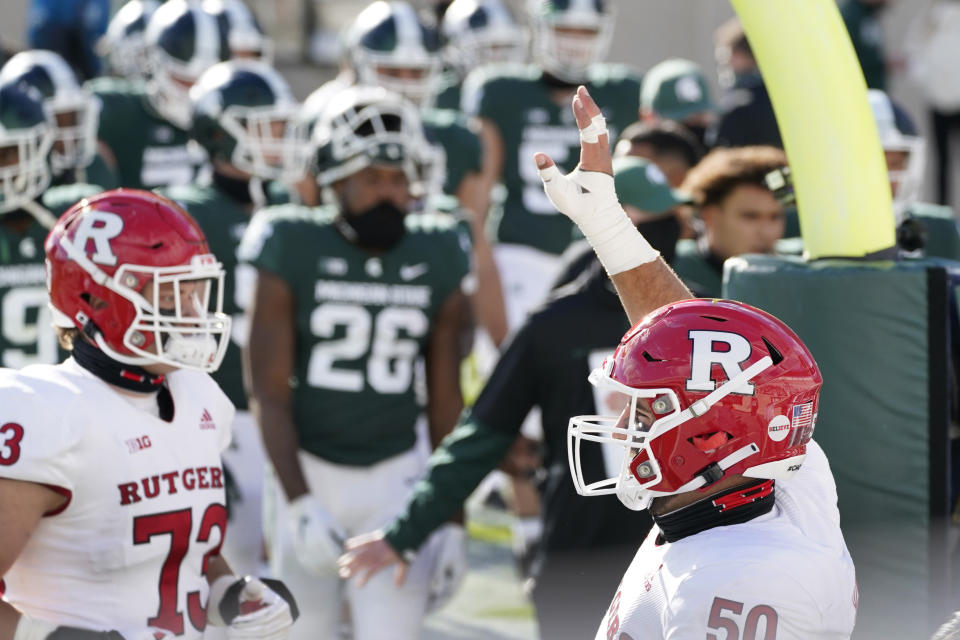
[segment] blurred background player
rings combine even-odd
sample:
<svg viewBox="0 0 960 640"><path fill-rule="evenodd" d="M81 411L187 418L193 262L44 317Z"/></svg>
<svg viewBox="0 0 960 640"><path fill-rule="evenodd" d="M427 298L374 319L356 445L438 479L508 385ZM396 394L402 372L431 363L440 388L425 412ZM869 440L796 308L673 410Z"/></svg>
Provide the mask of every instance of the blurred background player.
<svg viewBox="0 0 960 640"><path fill-rule="evenodd" d="M203 9L217 19L221 35L221 45L226 44L228 51L221 55L222 59L239 58L248 58L261 60L269 64L273 64L274 48L272 39L266 35L253 12L242 0L204 0Z"/></svg>
<svg viewBox="0 0 960 640"><path fill-rule="evenodd" d="M252 564L234 568L245 573L257 570L262 548L261 517L262 472L265 459L259 431L247 408L247 398L243 387L241 357L247 330L242 311L248 306L255 276L250 265L238 265L237 248L254 211L268 205L288 201L285 185L296 184L306 173L308 143L297 121L299 106L285 80L266 63L248 59L218 63L202 75L190 92L192 111L190 137L207 152L212 168L210 175L191 184L161 189L160 193L184 206L201 226L213 252L223 265L227 275L224 288L224 311L233 318L231 338L223 363L213 377L237 409L231 446L224 453L224 464L228 479L227 488L238 491L229 505L233 532L227 544L233 555Z"/></svg>
<svg viewBox="0 0 960 640"><path fill-rule="evenodd" d="M259 211L247 229L239 255L258 270L249 316L250 335L246 353L253 411L258 420L277 481L265 488L265 501L276 495L270 540L271 563L286 576L309 589L319 606L308 612L303 638L336 637L343 595L349 605L354 639L418 639L425 612L451 596L465 568L463 527L451 524L414 560L402 590L385 574L361 587L340 580L336 563L346 536L376 528L394 517L424 469L424 453L417 446L417 423L423 413L432 447L451 430L462 407L459 368L471 330L468 299L472 285L469 238L449 216L409 213L421 187L425 140L415 109L379 87L354 86L332 98L313 132L316 148L315 178L329 206L317 209L290 205ZM293 531L293 553L284 553L286 522ZM417 383L420 359L426 376Z"/></svg>
<svg viewBox="0 0 960 640"><path fill-rule="evenodd" d="M53 185L88 182L109 190L119 185L116 174L98 153L96 137L100 114L100 104L87 89L79 84L71 68L56 52L40 50L32 50L15 54L0 70L0 82L24 83L39 92L53 119L55 135L50 158Z"/></svg>
<svg viewBox="0 0 960 640"><path fill-rule="evenodd" d="M602 63L608 49L614 25L612 11L605 0L550 0L528 3L532 32L532 55L535 63L520 67L489 66L475 70L464 83L463 109L480 120L485 146L485 175L506 187L502 210L490 222L495 256L503 285L508 327L517 328L530 308L542 301L559 269L559 256L578 235L569 221L557 214L542 192L537 175L528 168L531 145L552 149L559 163L575 164L579 133L569 113L569 103L578 84L586 84L594 94L603 97L608 122L616 134L635 120L638 111L639 81L632 71L622 66Z"/></svg>
<svg viewBox="0 0 960 640"><path fill-rule="evenodd" d="M435 105L440 108L460 110L461 106L461 94L462 82L474 68L491 64L522 63L526 61L529 38L527 31L517 23L508 6L501 0L456 0L450 3L443 15L440 26L444 57L449 69L440 77L435 92Z"/></svg>
<svg viewBox="0 0 960 640"><path fill-rule="evenodd" d="M708 133L707 141L713 146L731 147L746 146L768 146L783 147L782 141L771 101L756 60L739 19L732 18L715 30L715 59L717 64L720 84L723 90L720 102L720 110L715 129Z"/></svg>
<svg viewBox="0 0 960 640"><path fill-rule="evenodd" d="M921 196L926 164L926 146L908 113L893 101L882 90L870 89L867 95L873 112L885 157L891 187L892 201L897 228L898 246L907 251L923 250L924 255L955 259L960 258L960 245L957 241L956 220L953 210L947 206L923 202Z"/></svg>
<svg viewBox="0 0 960 640"><path fill-rule="evenodd" d="M462 211L472 231L477 288L473 298L474 315L496 345L502 342L507 332L501 283L482 225L489 202L489 179L481 174L486 152L475 129L458 110L433 108L433 98L442 65L438 35L417 13L409 2L377 0L362 10L347 30L345 40L348 70L312 93L304 102L305 120L314 120L322 113L326 102L344 88L356 83L384 87L409 100L420 109L420 115L431 149L429 196L443 194L456 197L456 203L443 208Z"/></svg>
<svg viewBox="0 0 960 640"><path fill-rule="evenodd" d="M786 156L778 149L771 147L744 147L731 149L716 149L708 154L688 175L682 187L692 198L698 210L703 232L697 239L679 242L673 265L676 272L692 292L699 297L720 298L724 262L727 258L748 253L773 253L786 228L784 208L764 181L767 174L786 165Z"/></svg>
<svg viewBox="0 0 960 640"><path fill-rule="evenodd" d="M700 144L704 145L707 132L714 123L716 107L711 98L709 86L703 73L699 66L689 60L677 59L668 59L652 67L644 74L640 97L640 106L639 115L642 122L652 124L664 121L674 121L681 124L694 135Z"/></svg>
<svg viewBox="0 0 960 640"><path fill-rule="evenodd" d="M43 244L46 236L60 215L75 202L102 190L96 186L80 183L50 187L51 177L50 161L56 133L49 112L45 110L40 94L27 84L8 80L0 82L0 367L20 368L30 364L54 364L60 360L56 337L52 330L45 280Z"/></svg>
<svg viewBox="0 0 960 640"><path fill-rule="evenodd" d="M203 10L200 4L179 0L169 0L158 7L150 17L144 36L149 75L145 83L134 79L101 78L90 82L89 87L102 103L98 135L103 153L117 172L121 187L152 188L192 182L204 161L203 154L188 147L190 118L189 89L204 71L217 62L228 48L221 41L221 32L215 17Z"/></svg>
<svg viewBox="0 0 960 640"><path fill-rule="evenodd" d="M107 60L108 74L133 81L145 81L147 72L145 30L150 17L159 5L161 0L127 0L111 18L105 35L98 44L98 52Z"/></svg>

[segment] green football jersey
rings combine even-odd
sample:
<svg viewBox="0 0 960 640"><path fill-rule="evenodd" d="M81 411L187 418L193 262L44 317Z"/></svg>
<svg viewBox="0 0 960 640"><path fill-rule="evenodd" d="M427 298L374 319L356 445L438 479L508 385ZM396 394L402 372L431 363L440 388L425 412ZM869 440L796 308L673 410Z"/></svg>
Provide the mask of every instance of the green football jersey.
<svg viewBox="0 0 960 640"><path fill-rule="evenodd" d="M457 73L451 71L442 75L437 85L433 106L438 109L444 109L461 110L461 95L462 81Z"/></svg>
<svg viewBox="0 0 960 640"><path fill-rule="evenodd" d="M97 153L86 167L79 170L67 171L52 177L51 186L69 185L79 183L97 185L104 191L120 187L119 178L116 172L109 167L101 155Z"/></svg>
<svg viewBox="0 0 960 640"><path fill-rule="evenodd" d="M448 109L428 109L421 114L425 133L428 139L443 155L440 161L445 170L443 193L455 195L466 175L470 173L479 173L482 168L482 144L477 133L470 128L466 116L460 112Z"/></svg>
<svg viewBox="0 0 960 640"><path fill-rule="evenodd" d="M193 182L199 168L204 162L202 154L190 147L188 134L164 119L151 108L143 85L112 77L91 79L86 85L102 103L98 136L116 156L118 179L121 187L147 189Z"/></svg>
<svg viewBox="0 0 960 640"><path fill-rule="evenodd" d="M265 209L254 216L241 245L240 258L285 280L294 295L296 342L293 411L301 448L329 461L349 465L370 465L410 449L415 443L415 423L421 410L415 390L416 363L426 349L439 308L452 293L462 287L470 271L470 240L449 215L408 214L407 232L395 247L376 257L344 239L333 224L333 210L290 205Z"/></svg>
<svg viewBox="0 0 960 640"><path fill-rule="evenodd" d="M0 367L20 368L32 364L54 364L60 359L56 335L52 327L46 285L44 242L49 230L31 217L24 229L18 229L0 214ZM100 187L84 184L74 184L48 188L41 198L41 204L57 217L78 201L101 191Z"/></svg>
<svg viewBox="0 0 960 640"><path fill-rule="evenodd" d="M572 170L579 161L579 132L569 104L560 105L552 100L549 87L542 79L542 71L534 65L497 66L481 67L468 76L463 86L463 106L466 113L488 119L498 128L504 145L502 181L507 191L500 220L495 222L495 239L499 242L528 245L552 254L561 254L573 240L582 237L571 221L556 210L545 195L533 157L534 152L547 152L564 172ZM604 114L612 141L617 139L618 133L638 119L640 79L626 66L603 64L591 68L586 86Z"/></svg>
<svg viewBox="0 0 960 640"><path fill-rule="evenodd" d="M252 217L242 205L215 186L191 184L155 190L160 194L181 204L197 221L204 233L211 251L223 265L226 275L224 281L224 311L233 318L231 340L223 361L213 377L238 410L247 409L247 400L243 385L241 363L241 353L246 335L246 326L244 312L250 301L255 272L248 264L239 264L237 257L237 247ZM280 193L271 193L273 204L281 204L287 199Z"/></svg>

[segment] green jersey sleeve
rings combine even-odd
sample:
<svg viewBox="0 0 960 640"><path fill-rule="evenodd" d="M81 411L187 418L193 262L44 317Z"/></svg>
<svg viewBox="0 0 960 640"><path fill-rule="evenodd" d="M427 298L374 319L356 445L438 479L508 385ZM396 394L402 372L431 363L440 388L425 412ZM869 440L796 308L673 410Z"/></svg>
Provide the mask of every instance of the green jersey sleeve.
<svg viewBox="0 0 960 640"><path fill-rule="evenodd" d="M265 208L254 215L242 237L237 253L239 260L251 264L257 268L268 271L286 280L291 280L294 276L296 267L288 262L289 255L284 249L283 235L289 229L289 219L285 216L297 207L278 206Z"/></svg>
<svg viewBox="0 0 960 640"><path fill-rule="evenodd" d="M537 400L536 342L531 323L526 323L507 346L473 408L465 411L458 425L440 444L429 459L427 476L417 484L404 512L386 529L386 540L399 552L417 549L433 531L452 516L488 473L500 463L519 433L524 420Z"/></svg>
<svg viewBox="0 0 960 640"><path fill-rule="evenodd" d="M456 111L450 110L431 109L423 112L423 124L428 140L443 152L443 162L446 172L442 192L449 194L456 194L464 178L471 173L481 172L483 150L479 136L470 126L466 116Z"/></svg>

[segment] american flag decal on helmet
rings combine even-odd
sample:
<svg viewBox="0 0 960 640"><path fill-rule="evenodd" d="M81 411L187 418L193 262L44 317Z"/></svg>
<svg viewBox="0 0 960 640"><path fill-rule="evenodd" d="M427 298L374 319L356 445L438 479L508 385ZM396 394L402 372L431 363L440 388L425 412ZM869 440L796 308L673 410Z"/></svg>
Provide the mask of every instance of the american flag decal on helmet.
<svg viewBox="0 0 960 640"><path fill-rule="evenodd" d="M792 438L790 446L805 442L811 437L814 426L815 415L813 409L813 402L811 401L798 405L794 405L791 410L791 424Z"/></svg>

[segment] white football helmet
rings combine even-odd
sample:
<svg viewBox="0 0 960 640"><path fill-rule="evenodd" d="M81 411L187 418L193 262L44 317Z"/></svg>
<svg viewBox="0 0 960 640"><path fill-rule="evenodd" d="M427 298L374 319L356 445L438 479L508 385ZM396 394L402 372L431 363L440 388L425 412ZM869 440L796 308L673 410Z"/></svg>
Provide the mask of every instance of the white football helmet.
<svg viewBox="0 0 960 640"><path fill-rule="evenodd" d="M48 157L53 141L53 130L50 117L38 92L28 86L18 83L0 83L0 214L22 208L44 192L51 180Z"/></svg>
<svg viewBox="0 0 960 640"><path fill-rule="evenodd" d="M445 43L445 52L450 63L464 75L474 68L485 64L504 63L519 63L525 60L528 41L527 33L516 22L502 0L454 0L444 14L441 26L441 34Z"/></svg>
<svg viewBox="0 0 960 640"><path fill-rule="evenodd" d="M228 49L222 39L216 19L199 5L185 0L168 0L157 9L151 17L146 29L146 44L150 78L147 85L147 95L152 105L161 116L182 129L188 129L190 122L190 112L189 89L202 73L221 60L222 53Z"/></svg>
<svg viewBox="0 0 960 640"><path fill-rule="evenodd" d="M273 42L264 32L252 11L242 0L204 0L203 9L215 17L221 30L221 38L227 42L230 58L254 58L272 64L274 51Z"/></svg>
<svg viewBox="0 0 960 640"><path fill-rule="evenodd" d="M317 183L324 188L373 164L387 164L401 167L407 175L413 196L423 195L425 165L432 159L431 148L424 134L418 111L414 105L400 96L383 88L360 85L348 88L332 98L313 128L312 143L316 151L315 171Z"/></svg>
<svg viewBox="0 0 960 640"><path fill-rule="evenodd" d="M911 206L919 200L922 187L926 160L925 155L925 142L916 132L906 115L897 108L886 93L880 90L870 89L867 94L876 122L882 148L886 152L902 153L907 154L902 168L889 170L888 174L891 184L895 217L898 224L902 221Z"/></svg>
<svg viewBox="0 0 960 640"><path fill-rule="evenodd" d="M238 59L219 63L204 73L189 92L192 105L191 137L204 147L212 161L222 160L256 177L290 183L298 181L305 175L309 150L306 136L298 118L300 107L283 77L267 63L255 60Z"/></svg>
<svg viewBox="0 0 960 640"><path fill-rule="evenodd" d="M415 10L408 2L397 0L378 0L365 8L357 17L347 31L346 44L350 59L360 83L383 87L398 94L420 106L425 106L430 101L441 67L438 36L434 30L428 27L419 19Z"/></svg>
<svg viewBox="0 0 960 640"><path fill-rule="evenodd" d="M118 75L132 79L142 79L145 75L147 67L144 35L148 21L160 3L158 0L130 0L121 7L110 21L101 46L106 55L110 69Z"/></svg>
<svg viewBox="0 0 960 640"><path fill-rule="evenodd" d="M602 61L608 53L613 33L614 19L609 0L528 0L528 7L533 33L533 56L548 73L566 82L577 83L584 81L589 67L593 64Z"/></svg>
<svg viewBox="0 0 960 640"><path fill-rule="evenodd" d="M31 50L15 54L0 70L0 82L22 83L36 89L42 97L48 111L53 118L54 130L54 143L51 155L52 170L56 174L67 170L86 167L93 159L96 153L96 137L99 120L100 106L98 101L80 85L72 69L58 53L45 50Z"/></svg>

